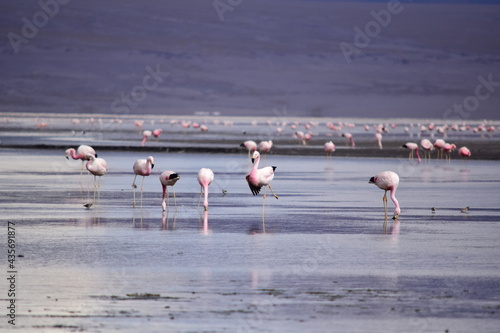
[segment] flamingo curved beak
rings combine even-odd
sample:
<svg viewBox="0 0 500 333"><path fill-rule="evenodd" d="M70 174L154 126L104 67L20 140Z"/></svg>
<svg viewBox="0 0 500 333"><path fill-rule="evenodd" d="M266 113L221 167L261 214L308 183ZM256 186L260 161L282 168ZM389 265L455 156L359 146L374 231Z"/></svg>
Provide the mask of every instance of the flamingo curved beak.
<svg viewBox="0 0 500 333"><path fill-rule="evenodd" d="M375 183L375 181L374 177L371 177L369 181L369 183Z"/></svg>
<svg viewBox="0 0 500 333"><path fill-rule="evenodd" d="M391 218L394 220L397 220L399 216L400 215L395 215Z"/></svg>
<svg viewBox="0 0 500 333"><path fill-rule="evenodd" d="M151 163L151 169L155 168L154 167L154 163Z"/></svg>
<svg viewBox="0 0 500 333"><path fill-rule="evenodd" d="M251 160L252 164L254 164L255 159L253 157Z"/></svg>

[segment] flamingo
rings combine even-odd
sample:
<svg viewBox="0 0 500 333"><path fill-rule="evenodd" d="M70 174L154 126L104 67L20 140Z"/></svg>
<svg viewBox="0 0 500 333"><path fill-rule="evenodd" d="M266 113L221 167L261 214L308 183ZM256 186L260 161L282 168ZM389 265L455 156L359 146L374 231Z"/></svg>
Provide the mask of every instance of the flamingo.
<svg viewBox="0 0 500 333"><path fill-rule="evenodd" d="M73 148L68 149L65 151L66 155L66 157L68 160L70 155L74 160L80 159L82 162L80 176L80 182L81 184L81 179L84 166L84 162L88 160L87 154L94 155L92 156L97 157L95 150L91 147L87 145L80 145L76 150Z"/></svg>
<svg viewBox="0 0 500 333"><path fill-rule="evenodd" d="M463 146L458 150L459 155L464 159L466 159L470 158L471 154L470 150L467 147Z"/></svg>
<svg viewBox="0 0 500 333"><path fill-rule="evenodd" d="M208 168L201 168L198 173L197 178L199 183L201 187L200 192L200 198L201 200L202 192L204 192L204 210L207 211L208 209L208 195L209 191L208 189L209 185L213 182L214 178L214 174L212 170ZM199 202L198 205L199 207Z"/></svg>
<svg viewBox="0 0 500 333"><path fill-rule="evenodd" d="M376 133L375 134L375 138L380 149L383 149L382 144L382 134L378 132Z"/></svg>
<svg viewBox="0 0 500 333"><path fill-rule="evenodd" d="M248 140L240 144L240 147L246 148L248 151L248 153L249 159L251 155L250 154L257 150L257 145L254 141L250 140Z"/></svg>
<svg viewBox="0 0 500 333"><path fill-rule="evenodd" d="M132 186L134 190L133 191L134 196L133 207L137 206L136 205L136 190L135 190L137 187L135 183L137 175L141 175L143 178L142 177L141 190L141 206L142 208L143 191L144 177L150 175L152 170L154 167L154 159L151 155L146 159L140 159L136 160L133 166L133 170L135 174L134 180Z"/></svg>
<svg viewBox="0 0 500 333"><path fill-rule="evenodd" d="M152 131L152 134L156 139L158 141L160 136L162 133L162 129L156 129Z"/></svg>
<svg viewBox="0 0 500 333"><path fill-rule="evenodd" d="M437 151L437 158L440 159L442 158L442 150L444 146L447 143L442 139L438 139L436 140L435 141L434 146Z"/></svg>
<svg viewBox="0 0 500 333"><path fill-rule="evenodd" d="M335 144L331 141L327 141L329 142L325 142L324 146L324 150L326 154L327 158L331 158L333 153L335 150Z"/></svg>
<svg viewBox="0 0 500 333"><path fill-rule="evenodd" d="M351 144L352 147L355 147L355 145L352 134L350 133L343 133L342 136L349 140Z"/></svg>
<svg viewBox="0 0 500 333"><path fill-rule="evenodd" d="M451 152L456 149L456 145L455 144L451 144L447 143L443 146L443 153L447 154L446 155L446 158L449 163L451 160Z"/></svg>
<svg viewBox="0 0 500 333"><path fill-rule="evenodd" d="M143 139L141 143L141 146L144 146L146 141L148 141L152 134L153 134L152 131L148 130L144 130L143 133Z"/></svg>
<svg viewBox="0 0 500 333"><path fill-rule="evenodd" d="M418 163L422 162L421 161L418 150L418 146L417 144L412 142L409 142L401 146L410 150L409 157L409 161L413 160L413 158L414 152L415 152L418 159Z"/></svg>
<svg viewBox="0 0 500 333"><path fill-rule="evenodd" d="M273 142L270 140L266 141L261 141L258 146L258 148L261 154L262 153L267 154L271 149L273 145Z"/></svg>
<svg viewBox="0 0 500 333"><path fill-rule="evenodd" d="M254 165L250 173L246 175L246 179L248 183L252 193L255 197L260 191L263 186L267 186L271 191L274 197L278 200L278 196L274 192L270 184L274 177L275 166L270 166L259 169L258 168L260 160L260 156L259 152L255 151L252 156L252 161ZM263 226L264 224L264 207L266 196L266 187L264 187L263 203L262 208Z"/></svg>
<svg viewBox="0 0 500 333"><path fill-rule="evenodd" d="M108 168L107 163L104 159L100 158L96 158L94 154L88 153L86 156L87 163L86 164L86 169L94 175L94 199L93 204L88 203L84 205L88 208L96 203L96 184L98 188L98 201L100 204L100 193L101 177L107 173ZM96 177L100 177L97 183L96 181Z"/></svg>
<svg viewBox="0 0 500 333"><path fill-rule="evenodd" d="M426 139L422 139L420 143L420 146L424 152L424 159L427 159L427 157L430 161L431 153L434 149L434 145L432 144L430 140Z"/></svg>
<svg viewBox="0 0 500 333"><path fill-rule="evenodd" d="M374 184L381 189L385 191L384 193L383 200L385 212L385 217L387 220L388 214L387 196L386 198L387 191L390 191L390 196L395 206L394 214L393 219L397 219L401 211L398 201L395 196L396 191L399 184L399 176L395 172L391 171L386 171L375 174L377 175L370 178L369 182Z"/></svg>
<svg viewBox="0 0 500 333"><path fill-rule="evenodd" d="M172 171L163 171L159 177L162 187L163 192L162 193L162 210L165 211L166 209L165 196L168 203L168 191L167 186L172 186L172 188L174 199L174 204L176 208L176 199L175 192L173 187L175 184L180 178L180 177L176 172Z"/></svg>

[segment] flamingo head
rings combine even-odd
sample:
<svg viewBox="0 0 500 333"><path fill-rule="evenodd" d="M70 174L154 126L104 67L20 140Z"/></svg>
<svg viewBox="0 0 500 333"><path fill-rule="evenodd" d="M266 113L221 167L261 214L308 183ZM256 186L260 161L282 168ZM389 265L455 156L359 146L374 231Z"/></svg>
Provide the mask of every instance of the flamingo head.
<svg viewBox="0 0 500 333"><path fill-rule="evenodd" d="M254 151L253 155L252 156L252 163L254 163L255 159L259 158L260 157L260 153L258 151Z"/></svg>
<svg viewBox="0 0 500 333"><path fill-rule="evenodd" d="M392 218L393 220L397 220L399 216L400 212L401 214L401 209L398 207L396 207L394 211L394 216Z"/></svg>
<svg viewBox="0 0 500 333"><path fill-rule="evenodd" d="M371 177L369 181L369 183L375 183L377 181L377 177Z"/></svg>
<svg viewBox="0 0 500 333"><path fill-rule="evenodd" d="M69 150L68 148L65 152L65 155L66 159L69 159L69 155L70 155L72 150L75 150L71 148Z"/></svg>
<svg viewBox="0 0 500 333"><path fill-rule="evenodd" d="M94 160L95 158L95 156L93 154L89 153L86 154L86 159L89 160Z"/></svg>
<svg viewBox="0 0 500 333"><path fill-rule="evenodd" d="M148 163L149 161L151 165L151 169L155 168L154 167L154 158L151 156L150 155L147 159Z"/></svg>

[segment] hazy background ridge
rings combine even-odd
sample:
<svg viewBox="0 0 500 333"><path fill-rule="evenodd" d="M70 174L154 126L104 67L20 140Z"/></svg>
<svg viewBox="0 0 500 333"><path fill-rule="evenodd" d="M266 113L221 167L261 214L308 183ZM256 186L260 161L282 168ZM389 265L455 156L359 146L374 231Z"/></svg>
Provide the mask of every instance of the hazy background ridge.
<svg viewBox="0 0 500 333"><path fill-rule="evenodd" d="M95 1L73 1L61 6L58 13L25 45L21 45L16 55L6 35L11 32L21 35L22 16L32 21L33 15L41 10L37 2L1 2L0 7L0 34L3 40L0 51L0 111L29 112L56 112L121 113L124 109L111 108L113 101L142 83L149 66L169 73L160 85L134 106L125 108L131 113L166 114L192 114L198 111L219 112L223 115L273 115L274 108L291 116L368 117L424 117L440 118L446 110L473 93L480 75L486 77L491 74L495 82L500 82L500 6L472 4L419 4L402 2L403 11L391 18L390 22L349 64L338 46L342 42L353 44L355 26L362 28L373 19L370 10L379 11L387 7L387 2L290 1L243 1L231 11L226 11L222 22L210 1L163 1L125 2L116 0L103 2ZM499 119L500 92L496 91L470 115L476 119Z"/></svg>

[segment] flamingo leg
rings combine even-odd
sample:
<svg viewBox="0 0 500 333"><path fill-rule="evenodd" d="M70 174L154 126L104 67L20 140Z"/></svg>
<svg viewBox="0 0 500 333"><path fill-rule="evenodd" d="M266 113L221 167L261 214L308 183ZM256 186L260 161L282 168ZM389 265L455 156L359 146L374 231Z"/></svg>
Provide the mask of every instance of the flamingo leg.
<svg viewBox="0 0 500 333"><path fill-rule="evenodd" d="M102 177L100 176L99 175L98 184L98 205L100 205L100 197L101 185L101 181Z"/></svg>
<svg viewBox="0 0 500 333"><path fill-rule="evenodd" d="M270 184L266 185L269 187L273 195L277 200L278 198L278 197L274 192L272 189L272 188Z"/></svg>
<svg viewBox="0 0 500 333"><path fill-rule="evenodd" d="M137 206L136 205L136 189L137 187L135 183L137 175L138 174L135 174L132 186L133 190L133 207Z"/></svg>
<svg viewBox="0 0 500 333"><path fill-rule="evenodd" d="M387 192L386 190L384 193L383 199L381 200L383 200L385 215L386 220L388 216L388 204L387 200L388 201L386 196Z"/></svg>
<svg viewBox="0 0 500 333"><path fill-rule="evenodd" d="M82 184L82 175L84 167L84 160L82 160L81 168L80 173L79 182L81 186Z"/></svg>
<svg viewBox="0 0 500 333"><path fill-rule="evenodd" d="M266 192L266 187L264 187L263 201L262 210L262 230L264 234L265 232L265 214L264 210L265 206Z"/></svg>
<svg viewBox="0 0 500 333"><path fill-rule="evenodd" d="M94 198L93 202L95 206L96 200L96 184L97 186L96 181L96 177L94 174Z"/></svg>
<svg viewBox="0 0 500 333"><path fill-rule="evenodd" d="M142 208L143 200L143 189L144 179L145 177L143 176L141 184L141 206Z"/></svg>
<svg viewBox="0 0 500 333"><path fill-rule="evenodd" d="M173 195L174 199L174 205L177 211L176 199L176 196L174 187L172 186Z"/></svg>

